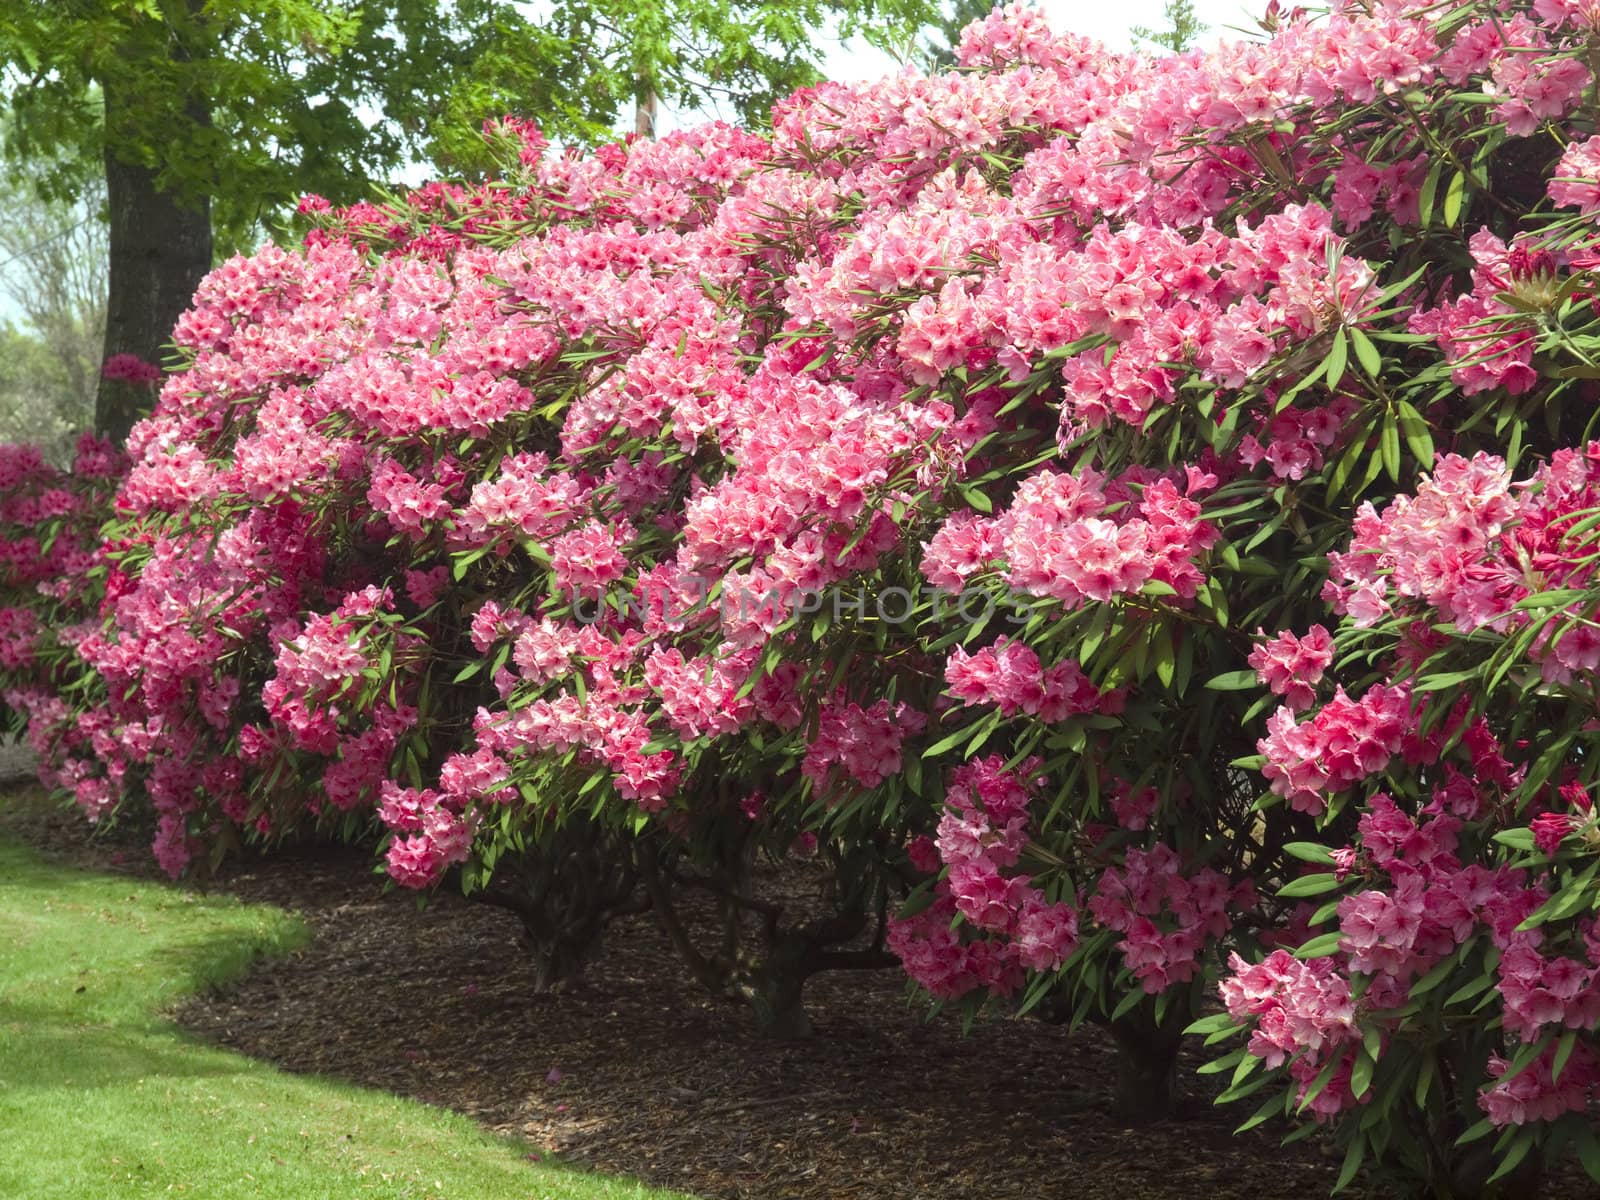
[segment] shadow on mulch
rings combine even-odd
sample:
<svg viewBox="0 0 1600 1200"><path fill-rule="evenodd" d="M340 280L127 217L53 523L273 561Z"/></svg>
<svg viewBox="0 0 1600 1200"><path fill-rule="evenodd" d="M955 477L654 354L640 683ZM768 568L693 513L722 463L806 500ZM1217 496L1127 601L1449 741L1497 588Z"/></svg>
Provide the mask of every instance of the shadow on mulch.
<svg viewBox="0 0 1600 1200"><path fill-rule="evenodd" d="M982 1019L965 1036L953 1016L926 1021L894 971L818 977L806 992L818 1037L804 1043L775 1043L758 1036L743 1010L707 999L647 915L614 925L581 990L553 996L534 995L532 966L517 947L512 917L444 894L419 910L413 896L383 893L369 856L335 848L307 848L233 866L218 886L243 898L300 910L316 931L310 945L290 958L261 964L241 980L183 1004L175 1018L205 1039L298 1071L333 1075L453 1108L571 1163L714 1197L790 1200L966 1200L972 1197L1155 1200L1224 1197L1295 1200L1329 1193L1339 1160L1315 1140L1284 1148L1270 1132L1231 1133L1254 1106L1211 1107L1205 1078L1186 1073L1180 1120L1130 1129L1107 1111L1116 1059L1107 1038L1024 1020ZM56 816L19 823L0 809L0 830L82 857L84 839ZM129 855L123 869L145 869Z"/></svg>

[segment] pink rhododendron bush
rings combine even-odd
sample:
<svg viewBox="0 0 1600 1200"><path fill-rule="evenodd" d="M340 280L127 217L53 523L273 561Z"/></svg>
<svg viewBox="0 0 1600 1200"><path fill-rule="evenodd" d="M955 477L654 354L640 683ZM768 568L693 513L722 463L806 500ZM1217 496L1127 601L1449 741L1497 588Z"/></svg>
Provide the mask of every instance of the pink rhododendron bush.
<svg viewBox="0 0 1600 1200"><path fill-rule="evenodd" d="M126 462L111 443L87 434L77 440L72 468L64 470L47 461L34 446L0 445L0 699L12 725L26 716L26 731L47 785L72 790L80 807L92 820L117 803L110 784L92 764L95 754L86 748L97 726L80 691L94 684L73 651L77 641L98 626L100 528L107 518Z"/></svg>
<svg viewBox="0 0 1600 1200"><path fill-rule="evenodd" d="M1015 6L967 29L957 72L799 92L760 136L723 127L564 154L514 120L487 131L506 152L505 179L335 212L308 198L306 243L220 266L174 334L184 359L135 433L105 545L102 622L57 630L82 663L76 691L16 689L56 778L95 816L117 802L151 809L165 866L311 830L381 831L388 875L406 889L450 884L515 909L555 980L575 970L613 912L647 902L706 985L747 999L775 1030L803 1030L802 984L815 971L896 961L940 1004L995 1005L1109 1026L1124 1051L1119 1100L1132 1111L1161 1111L1184 1030L1206 1037L1230 1100L1327 1128L1347 1146L1345 1179L1372 1163L1440 1196L1530 1195L1545 1163L1574 1156L1600 1180L1595 723L1599 609L1600 105L1591 71L1600 11L1577 4L1471 2L1268 18L1264 40L1166 59L1112 54ZM763 861L810 859L808 901L769 888ZM715 936L679 911L696 894L717 913Z"/></svg>

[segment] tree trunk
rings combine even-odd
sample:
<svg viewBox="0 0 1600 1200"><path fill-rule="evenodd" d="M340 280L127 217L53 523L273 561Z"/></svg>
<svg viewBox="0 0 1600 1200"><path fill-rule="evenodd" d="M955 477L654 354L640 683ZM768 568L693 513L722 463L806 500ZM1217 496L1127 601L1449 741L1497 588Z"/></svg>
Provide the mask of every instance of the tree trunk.
<svg viewBox="0 0 1600 1200"><path fill-rule="evenodd" d="M581 984L588 951L592 948L592 943L576 945L558 940L551 943L542 943L529 938L528 947L535 966L534 994L548 994L573 990Z"/></svg>
<svg viewBox="0 0 1600 1200"><path fill-rule="evenodd" d="M213 242L208 198L186 202L156 188L154 170L118 159L113 138L108 138L105 161L109 223L109 276L104 348L105 358L129 353L150 364L161 365L176 320L191 304L195 289L211 266ZM122 443L133 423L148 412L153 389L124 381L101 378L96 395L95 420L97 431ZM135 99L117 96L109 86L105 90L108 131L117 128L116 105Z"/></svg>
<svg viewBox="0 0 1600 1200"><path fill-rule="evenodd" d="M1129 1122L1145 1124L1163 1120L1172 1114L1175 1099L1177 1057L1183 1029L1188 1023L1187 1006L1175 1004L1164 1022L1156 1023L1148 1013L1137 1011L1112 1023L1111 1031L1118 1048L1118 1073L1114 1107L1118 1116Z"/></svg>
<svg viewBox="0 0 1600 1200"><path fill-rule="evenodd" d="M536 964L535 991L543 992L573 988L581 982L583 968L611 920L627 912L643 912L645 906L635 902L636 875L622 852L597 825L580 818L517 855L501 858L496 874L482 890L471 892L468 898L504 909L516 915L522 927L521 940Z"/></svg>
<svg viewBox="0 0 1600 1200"><path fill-rule="evenodd" d="M659 98L656 92L647 85L642 85L636 96L635 124L637 137L650 138L655 136L659 103Z"/></svg>
<svg viewBox="0 0 1600 1200"><path fill-rule="evenodd" d="M774 941L766 946L760 962L754 965L749 982L743 990L744 997L754 1011L758 1026L765 1036L780 1041L809 1039L814 1032L803 999L804 984L817 969L815 959L817 947L811 941L793 933L780 932Z"/></svg>

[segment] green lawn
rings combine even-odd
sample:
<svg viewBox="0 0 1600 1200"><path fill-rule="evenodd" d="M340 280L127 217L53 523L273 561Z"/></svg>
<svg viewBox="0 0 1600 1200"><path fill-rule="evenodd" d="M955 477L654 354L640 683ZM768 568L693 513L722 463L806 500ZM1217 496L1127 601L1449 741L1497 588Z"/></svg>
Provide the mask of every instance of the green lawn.
<svg viewBox="0 0 1600 1200"><path fill-rule="evenodd" d="M158 1016L162 1005L241 971L254 955L291 950L305 931L283 911L50 865L16 844L0 840L0 1196L20 1200L125 1200L145 1196L309 1200L379 1197L409 1200L669 1200L670 1193L527 1160L527 1148L489 1136L463 1117L391 1096L323 1079L285 1075L261 1063L201 1045Z"/></svg>

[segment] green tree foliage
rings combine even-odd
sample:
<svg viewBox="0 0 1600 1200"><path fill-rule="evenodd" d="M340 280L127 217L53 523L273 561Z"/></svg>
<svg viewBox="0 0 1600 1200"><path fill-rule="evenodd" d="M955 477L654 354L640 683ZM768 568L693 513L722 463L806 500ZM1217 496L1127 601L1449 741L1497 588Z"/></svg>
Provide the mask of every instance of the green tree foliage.
<svg viewBox="0 0 1600 1200"><path fill-rule="evenodd" d="M742 118L760 117L774 98L817 78L817 31L860 32L879 44L908 43L935 9L932 0L672 0L643 4L633 0L449 0L9 0L0 6L0 58L12 117L7 148L13 160L45 157L60 165L43 180L45 193L57 199L76 195L86 177L103 165L111 210L111 293L105 351L155 359L214 253L248 246L262 223L306 191L349 203L416 156L431 158L451 174L471 175L481 162L473 132L483 119L510 112L536 120L553 138L584 141L606 135L629 106L653 95L690 107L711 97L732 103ZM121 433L132 417L102 396L97 424Z"/></svg>
<svg viewBox="0 0 1600 1200"><path fill-rule="evenodd" d="M1208 28L1197 19L1191 0L1167 0L1163 14L1167 24L1165 28L1159 30L1135 25L1130 31L1136 41L1146 42L1174 53L1180 53L1193 47L1200 35Z"/></svg>
<svg viewBox="0 0 1600 1200"><path fill-rule="evenodd" d="M751 128L763 125L772 104L799 87L819 81L822 52L817 35L827 31L844 38L859 33L881 49L907 46L938 13L938 0L672 0L642 4L634 0L554 0L547 5L583 75L605 93L593 110L601 119L579 132L605 133L621 113L651 92L679 107L693 109L712 101Z"/></svg>
<svg viewBox="0 0 1600 1200"><path fill-rule="evenodd" d="M483 163L471 132L486 118L512 112L534 119L554 138L588 141L607 135L646 81L663 99L691 107L711 96L732 103L744 120L759 120L774 99L818 77L817 31L832 24L882 45L911 36L934 10L930 0L804 0L798 3L692 0L640 5L632 0L555 0L538 8L505 0L211 0L20 0L0 7L0 61L8 65L8 98L16 119L10 138L13 155L50 151L61 165L51 182L55 194L72 193L107 145L121 158L154 169L162 191L212 199L220 247L249 239L258 218L309 190L349 202L414 154L455 165ZM93 85L109 85L110 108Z"/></svg>

